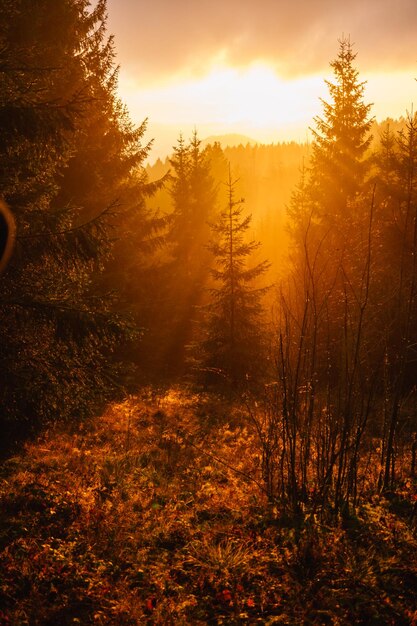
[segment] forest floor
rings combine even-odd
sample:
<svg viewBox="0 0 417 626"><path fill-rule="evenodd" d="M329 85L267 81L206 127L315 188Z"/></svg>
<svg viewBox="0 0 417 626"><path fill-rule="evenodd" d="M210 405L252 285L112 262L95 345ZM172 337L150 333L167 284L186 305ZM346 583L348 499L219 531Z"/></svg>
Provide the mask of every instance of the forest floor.
<svg viewBox="0 0 417 626"><path fill-rule="evenodd" d="M216 624L417 624L417 521L410 511L415 511L416 485L409 481L388 497L368 496L350 519L326 524L315 518L298 525L268 506L260 487L251 477L259 476L260 455L255 437L242 409L208 395L195 395L176 389L161 395L149 391L108 408L104 415L72 428L51 430L0 465L0 626L134 625L143 624L191 625Z"/></svg>

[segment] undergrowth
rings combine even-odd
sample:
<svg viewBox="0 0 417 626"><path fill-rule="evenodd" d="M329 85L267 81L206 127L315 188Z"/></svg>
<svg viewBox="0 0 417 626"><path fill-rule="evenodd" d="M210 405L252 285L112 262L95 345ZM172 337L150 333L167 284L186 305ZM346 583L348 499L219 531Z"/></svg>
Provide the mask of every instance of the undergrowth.
<svg viewBox="0 0 417 626"><path fill-rule="evenodd" d="M0 572L0 626L16 626L178 624L417 624L417 583L416 528L413 513L416 486L411 479L390 497L369 496L349 518L328 523L307 514L302 521L287 519L276 506L270 507L259 485L261 459L255 435L244 416L244 411L208 395L193 395L174 390L160 397L150 392L110 407L105 414L70 431L49 431L38 442L26 445L25 452L4 462L1 467Z"/></svg>

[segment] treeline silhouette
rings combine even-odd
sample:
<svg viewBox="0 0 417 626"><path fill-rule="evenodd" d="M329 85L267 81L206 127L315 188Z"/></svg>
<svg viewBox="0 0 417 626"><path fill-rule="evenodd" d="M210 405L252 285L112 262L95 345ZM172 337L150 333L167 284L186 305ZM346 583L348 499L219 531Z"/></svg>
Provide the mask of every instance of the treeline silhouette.
<svg viewBox="0 0 417 626"><path fill-rule="evenodd" d="M143 144L146 122L136 128L117 96L117 71L112 37L106 34L106 0L100 0L93 10L86 1L21 0L0 6L0 162L1 194L15 215L17 226L16 249L6 273L0 279L1 368L0 399L5 446L22 434L51 422L73 420L97 410L99 406L145 383L167 384L186 379L198 387L246 398L248 412L261 441L263 477L270 500L278 499L295 514L308 504L322 509L331 503L337 512L355 505L366 482L388 491L412 456L410 440L416 432L417 162L417 117L410 113L404 120L377 125L372 118L349 39L341 39L322 115L314 120L312 145L286 144L221 148L219 143L203 146L196 130L190 139L181 136L166 162L145 165L152 146Z"/></svg>

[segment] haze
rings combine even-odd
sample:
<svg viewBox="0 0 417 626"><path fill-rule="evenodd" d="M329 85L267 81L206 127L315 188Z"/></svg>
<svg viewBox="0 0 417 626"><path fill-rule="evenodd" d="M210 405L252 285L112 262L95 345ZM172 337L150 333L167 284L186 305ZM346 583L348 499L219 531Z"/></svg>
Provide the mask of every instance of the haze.
<svg viewBox="0 0 417 626"><path fill-rule="evenodd" d="M358 54L356 63L362 79L367 81L366 99L374 104L372 112L378 120L404 115L411 107L416 94L417 58L413 52L417 30L417 3L413 0L382 0L339 2L329 0L284 2L280 0L262 0L256 3L246 0L200 2L160 0L145 4L134 0L109 0L108 28L115 36L117 60L121 67L119 91L135 123L149 117L148 136L156 138L151 157L166 156L181 130L187 137L196 126L201 137L229 133L241 133L261 142L273 142L286 140L305 141L314 116L322 111L320 99L327 96L325 79L331 77L329 63L335 56L340 36L349 34Z"/></svg>

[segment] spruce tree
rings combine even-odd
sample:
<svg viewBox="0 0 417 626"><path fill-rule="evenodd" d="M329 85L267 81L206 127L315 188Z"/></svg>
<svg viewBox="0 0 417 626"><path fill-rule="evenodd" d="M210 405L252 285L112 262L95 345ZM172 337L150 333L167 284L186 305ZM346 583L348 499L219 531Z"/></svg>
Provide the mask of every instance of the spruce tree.
<svg viewBox="0 0 417 626"><path fill-rule="evenodd" d="M183 374L186 369L186 353L188 344L192 341L194 320L198 306L201 302L207 277L210 254L207 248L209 237L209 221L215 213L216 194L211 171L211 164L195 130L187 145L181 135L170 162L172 167L171 186L172 212L167 237L172 257L166 268L166 298L165 309L166 323L162 335L162 350L165 372L170 376Z"/></svg>
<svg viewBox="0 0 417 626"><path fill-rule="evenodd" d="M186 273L190 272L190 262L193 267L192 273L198 273L205 261L201 255L208 240L209 232L208 221L212 218L214 210L216 197L210 162L207 151L202 149L201 142L195 130L188 144L184 140L181 134L177 145L174 149L174 155L170 161L173 171L172 175L171 194L173 209L171 218L172 222L169 234L173 247L173 256L180 265L186 264Z"/></svg>
<svg viewBox="0 0 417 626"><path fill-rule="evenodd" d="M229 179L227 183L228 199L227 204L216 222L211 225L212 233L212 240L209 246L216 265L210 270L215 285L210 289L211 301L207 306L205 312L206 319L202 338L197 347L199 367L212 382L223 383L240 388L261 379L265 368L265 329L263 321L262 298L268 288L257 286L257 281L268 269L269 263L265 261L249 266L250 259L260 246L258 242L245 240L251 221L251 215L243 216L243 200L235 200L235 189L237 181L233 181L229 169Z"/></svg>
<svg viewBox="0 0 417 626"><path fill-rule="evenodd" d="M86 0L69 0L65 2L17 0L0 5L0 127L0 194L4 196L16 219L17 231L15 252L0 282L0 365L2 372L0 387L1 418L3 427L39 424L52 419L64 419L89 412L94 404L113 394L116 372L110 357L117 344L130 333L125 321L112 311L108 298L92 290L93 282L108 260L112 248L118 196L116 190L128 176L129 168L138 169L144 157L139 142L143 128L127 134L126 119L114 98L115 74L112 40L105 37L106 1L100 0L92 9ZM108 125L97 127L92 145L87 147L86 136L91 136L90 120L112 118L112 162L123 161L123 170L107 195L103 193L110 164L103 168L103 147L108 136ZM90 159L86 158L89 148L96 154Z"/></svg>
<svg viewBox="0 0 417 626"><path fill-rule="evenodd" d="M334 72L335 82L326 81L329 91L330 101L323 100L323 115L315 118L316 128L312 130L314 139L311 172L312 197L317 203L319 214L332 219L345 216L349 204L362 189L367 168L365 154L371 141L370 130L372 121L369 116L371 105L363 103L365 83L360 81L358 71L354 66L356 55L349 39L341 38L338 57L330 64Z"/></svg>
<svg viewBox="0 0 417 626"><path fill-rule="evenodd" d="M291 229L295 244L292 271L282 291L280 314L282 321L277 349L278 376L282 385L288 428L292 429L290 462L296 477L298 464L305 482L311 447L311 432L326 439L325 453L334 450L326 459L323 454L320 481L326 476L335 478L335 500L338 505L346 506L351 496L355 497L357 461L375 383L375 373L372 361L375 339L373 332L371 264L373 260L374 197L367 179L369 163L366 155L370 142L370 105L363 103L365 83L360 81L358 72L354 66L355 56L349 39L341 39L337 58L331 64L335 78L334 82L328 81L330 100L323 102L323 115L315 118L314 141L309 169L291 203Z"/></svg>

